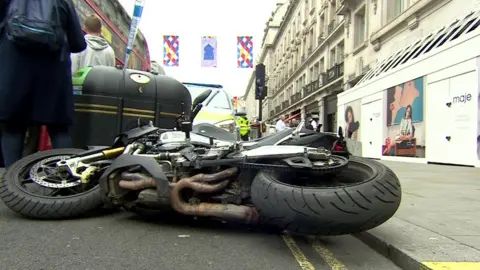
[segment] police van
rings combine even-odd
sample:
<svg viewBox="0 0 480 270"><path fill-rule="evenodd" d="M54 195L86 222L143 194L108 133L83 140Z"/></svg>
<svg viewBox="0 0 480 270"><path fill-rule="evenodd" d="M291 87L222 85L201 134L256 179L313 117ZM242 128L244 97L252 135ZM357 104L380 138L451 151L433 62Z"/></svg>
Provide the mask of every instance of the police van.
<svg viewBox="0 0 480 270"><path fill-rule="evenodd" d="M194 126L203 123L211 124L228 131L232 133L236 133L235 110L233 104L233 98L225 91L221 85L194 83L188 83L184 82L184 84L189 91L192 99L193 100L204 91L208 89L212 90L212 92L208 98L203 102L203 107L199 113L195 118L193 124Z"/></svg>

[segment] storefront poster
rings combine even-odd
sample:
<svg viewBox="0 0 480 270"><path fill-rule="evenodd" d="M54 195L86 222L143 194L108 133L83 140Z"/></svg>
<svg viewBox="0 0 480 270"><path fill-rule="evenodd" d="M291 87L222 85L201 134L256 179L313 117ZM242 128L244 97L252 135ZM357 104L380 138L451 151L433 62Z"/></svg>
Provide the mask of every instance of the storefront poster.
<svg viewBox="0 0 480 270"><path fill-rule="evenodd" d="M382 155L387 156L414 157L425 158L425 141L424 137L425 133L424 116L424 79L421 77L392 87L386 90L385 97L385 102L386 128L387 132L385 141L382 146Z"/></svg>
<svg viewBox="0 0 480 270"><path fill-rule="evenodd" d="M344 125L345 137L353 140L360 141L360 127L361 127L360 123L361 115L360 116L361 108L361 100L357 100L346 104L345 103L344 119L345 123Z"/></svg>

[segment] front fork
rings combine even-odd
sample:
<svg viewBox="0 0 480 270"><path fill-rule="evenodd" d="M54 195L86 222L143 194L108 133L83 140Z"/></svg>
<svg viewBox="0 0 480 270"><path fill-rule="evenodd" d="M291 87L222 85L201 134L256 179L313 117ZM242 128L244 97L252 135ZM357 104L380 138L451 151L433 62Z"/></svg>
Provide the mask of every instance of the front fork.
<svg viewBox="0 0 480 270"><path fill-rule="evenodd" d="M86 169L90 168L89 162L96 161L102 159L112 159L117 157L124 153L131 154L139 148L137 147L133 148L132 144L125 147L121 147L110 149L102 150L83 156L79 156L57 162L57 167L63 167L67 169L73 176L81 178L83 173L79 172L81 168Z"/></svg>

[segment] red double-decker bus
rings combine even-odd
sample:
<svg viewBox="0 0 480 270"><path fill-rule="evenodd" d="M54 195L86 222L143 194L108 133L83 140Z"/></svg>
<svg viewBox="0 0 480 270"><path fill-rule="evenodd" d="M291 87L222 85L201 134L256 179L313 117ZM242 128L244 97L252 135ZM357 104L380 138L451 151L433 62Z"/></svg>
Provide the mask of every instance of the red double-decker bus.
<svg viewBox="0 0 480 270"><path fill-rule="evenodd" d="M86 17L91 14L96 14L102 19L103 23L102 35L110 44L115 52L117 64L123 67L131 21L130 17L118 0L73 0L74 3L81 22L83 23ZM134 44L134 48L129 60L128 68L137 70L150 71L150 59L148 47L146 40L142 33L138 31Z"/></svg>

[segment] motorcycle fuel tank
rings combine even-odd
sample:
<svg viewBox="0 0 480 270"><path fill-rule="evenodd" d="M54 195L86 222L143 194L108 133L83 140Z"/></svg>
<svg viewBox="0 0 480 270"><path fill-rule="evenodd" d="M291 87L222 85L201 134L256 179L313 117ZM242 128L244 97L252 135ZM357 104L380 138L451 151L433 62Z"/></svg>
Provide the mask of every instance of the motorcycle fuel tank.
<svg viewBox="0 0 480 270"><path fill-rule="evenodd" d="M191 97L187 88L181 83L171 77L135 70L124 70L114 67L97 66L93 67L87 67L75 73L72 80L74 84L76 121L73 133L74 147L84 147L88 145L109 145L116 134L137 127L139 123L143 125L151 121L156 126L162 128L174 128L176 117L184 113L189 116L191 112Z"/></svg>

